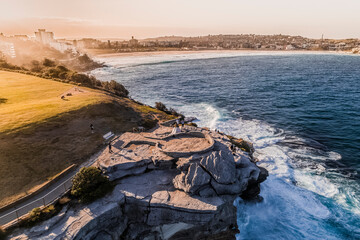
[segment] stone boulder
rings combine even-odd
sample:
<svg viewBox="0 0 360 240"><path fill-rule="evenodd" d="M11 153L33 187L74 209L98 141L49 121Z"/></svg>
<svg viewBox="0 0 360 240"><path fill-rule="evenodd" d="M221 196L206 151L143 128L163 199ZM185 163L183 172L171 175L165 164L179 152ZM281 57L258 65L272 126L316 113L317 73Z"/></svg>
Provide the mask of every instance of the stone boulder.
<svg viewBox="0 0 360 240"><path fill-rule="evenodd" d="M248 165L252 163L252 160L249 154L249 153L241 151L237 151L234 156L234 158L235 164L237 168L244 168L248 166Z"/></svg>
<svg viewBox="0 0 360 240"><path fill-rule="evenodd" d="M247 186L247 181L241 182L238 180L236 180L236 182L232 184L220 184L216 181L213 178L211 181L211 185L215 190L218 195L238 195L242 193L246 188Z"/></svg>
<svg viewBox="0 0 360 240"><path fill-rule="evenodd" d="M234 158L230 151L224 152L226 151L215 151L210 155L201 159L200 163L211 175L215 180L217 182L221 184L230 184L235 182L236 180L236 168Z"/></svg>
<svg viewBox="0 0 360 240"><path fill-rule="evenodd" d="M188 171L188 169L191 163L201 162L199 161L202 159L203 155L197 154L195 154L191 156L186 158L179 158L176 164L178 169L182 171Z"/></svg>
<svg viewBox="0 0 360 240"><path fill-rule="evenodd" d="M203 169L198 163L191 163L189 167L187 173L183 172L175 177L173 181L174 186L175 188L183 190L185 192L193 194L195 193L209 183L211 179L210 175L205 171Z"/></svg>

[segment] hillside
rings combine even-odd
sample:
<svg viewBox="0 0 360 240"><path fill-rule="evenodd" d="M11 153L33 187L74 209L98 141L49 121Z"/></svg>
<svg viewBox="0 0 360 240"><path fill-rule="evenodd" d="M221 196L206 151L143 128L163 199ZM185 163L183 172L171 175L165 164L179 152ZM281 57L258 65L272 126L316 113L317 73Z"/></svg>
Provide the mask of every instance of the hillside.
<svg viewBox="0 0 360 240"><path fill-rule="evenodd" d="M17 73L0 71L0 165L0 207L15 199L25 195L47 180L60 172L73 163L78 164L84 161L103 146L102 135L110 131L117 133L129 131L134 127L151 123L150 119L168 119L169 115L155 109L137 103L127 98L120 98L106 92L54 81ZM94 124L95 132L91 133L89 125ZM65 100L60 97L70 92L72 96L65 96Z"/></svg>

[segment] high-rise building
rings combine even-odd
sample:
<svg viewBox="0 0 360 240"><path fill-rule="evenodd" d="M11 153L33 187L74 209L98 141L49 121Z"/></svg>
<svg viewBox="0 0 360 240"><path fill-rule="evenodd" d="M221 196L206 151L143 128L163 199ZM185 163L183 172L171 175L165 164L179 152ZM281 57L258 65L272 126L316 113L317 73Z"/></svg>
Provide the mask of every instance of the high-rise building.
<svg viewBox="0 0 360 240"><path fill-rule="evenodd" d="M35 32L35 34L36 40L44 44L49 44L55 41L54 39L54 35L53 32L46 32L46 30L44 29L38 29L38 32Z"/></svg>

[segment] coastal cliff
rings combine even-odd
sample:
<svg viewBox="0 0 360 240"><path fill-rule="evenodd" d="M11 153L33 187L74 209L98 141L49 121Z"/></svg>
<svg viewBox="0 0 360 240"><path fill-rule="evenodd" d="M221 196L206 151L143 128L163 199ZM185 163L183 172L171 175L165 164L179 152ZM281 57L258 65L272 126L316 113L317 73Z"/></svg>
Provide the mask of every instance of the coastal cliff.
<svg viewBox="0 0 360 240"><path fill-rule="evenodd" d="M231 141L226 135L205 129L187 126L182 133L167 137L171 127L160 126L151 132L143 133L125 133L113 142L114 153L109 153L106 148L95 164L117 184L112 193L88 205L78 204L65 206L58 215L30 229L19 229L11 235L9 239L234 239L237 232L236 209L233 204L234 200L239 196L248 199L256 198L260 190L259 185L268 175L266 170L257 166L253 161L251 154L238 149L234 154L230 149Z"/></svg>

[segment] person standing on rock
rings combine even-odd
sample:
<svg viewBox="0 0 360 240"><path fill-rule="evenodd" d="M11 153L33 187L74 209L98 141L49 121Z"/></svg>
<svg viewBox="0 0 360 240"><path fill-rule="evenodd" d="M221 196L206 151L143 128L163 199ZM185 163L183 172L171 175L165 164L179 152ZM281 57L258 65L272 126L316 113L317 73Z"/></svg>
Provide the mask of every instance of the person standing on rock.
<svg viewBox="0 0 360 240"><path fill-rule="evenodd" d="M184 124L185 124L183 117L181 120L181 124L182 128L184 128Z"/></svg>
<svg viewBox="0 0 360 240"><path fill-rule="evenodd" d="M230 148L231 150L233 155L235 155L236 151L236 146L233 144L232 143Z"/></svg>

